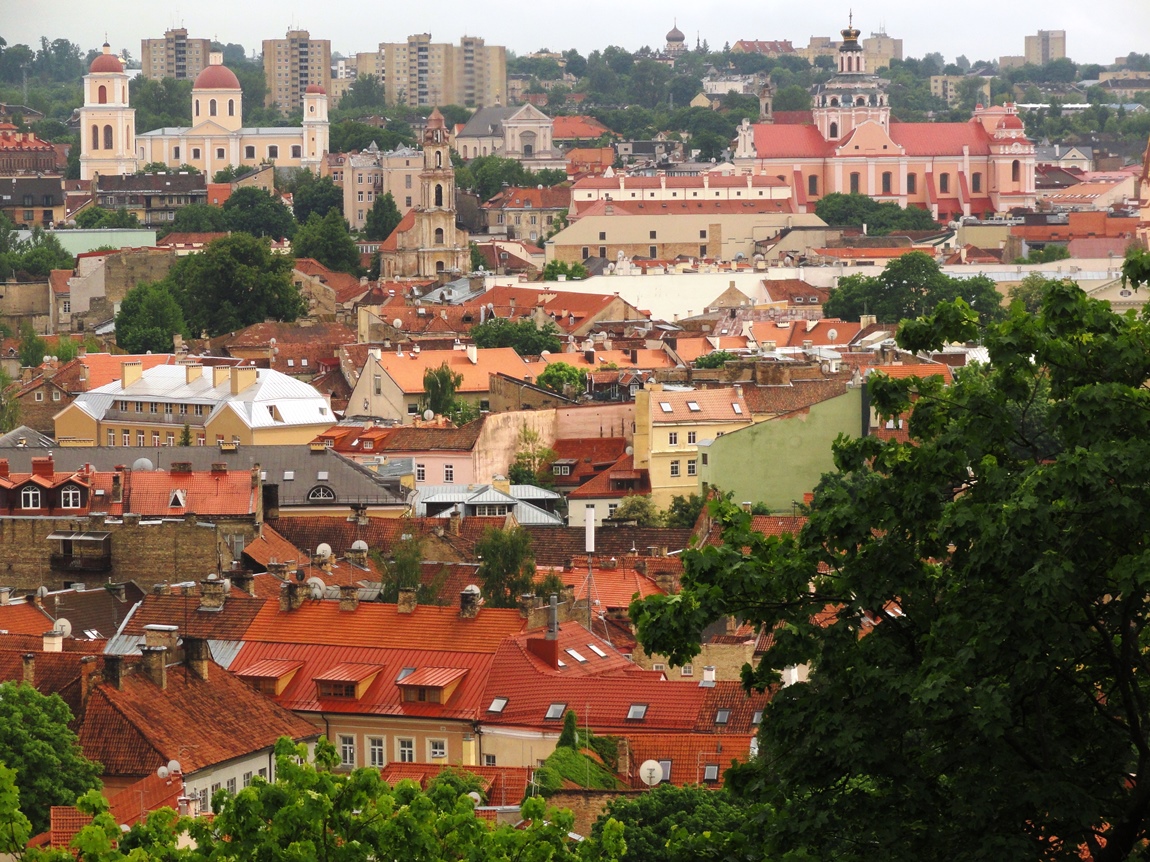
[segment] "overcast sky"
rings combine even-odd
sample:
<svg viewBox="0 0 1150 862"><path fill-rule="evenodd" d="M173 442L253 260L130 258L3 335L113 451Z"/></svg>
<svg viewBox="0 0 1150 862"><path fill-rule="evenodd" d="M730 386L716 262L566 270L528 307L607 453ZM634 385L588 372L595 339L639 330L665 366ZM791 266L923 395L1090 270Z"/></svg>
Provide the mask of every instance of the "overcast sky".
<svg viewBox="0 0 1150 862"><path fill-rule="evenodd" d="M844 27L850 4L819 2L664 0L660 3L620 3L597 0L534 7L474 0L376 4L352 0L245 0L200 0L170 3L111 0L85 5L76 0L0 0L0 35L9 43L38 44L40 37L67 38L86 49L100 45L106 36L115 50L126 48L138 59L141 38L159 37L170 27L186 26L190 36L243 44L250 54L266 38L280 38L291 26L309 30L313 38L330 38L333 51L348 54L373 50L380 41L403 41L409 34L430 31L435 41L456 42L461 35L472 35L522 54L546 47L556 51L573 47L584 53L613 44L632 50L645 46L660 47L675 21L693 46L698 35L714 50L739 39L790 40L796 47L805 46L812 35L835 36ZM904 55L918 57L936 50L950 60L962 53L972 60L1022 53L1024 36L1040 29L1067 31L1067 52L1074 61L1108 64L1132 51L1150 51L1150 0L1117 0L1097 6L1077 0L971 1L946 5L915 0L889 0L871 3L854 1L855 22L865 34L882 29L904 42Z"/></svg>

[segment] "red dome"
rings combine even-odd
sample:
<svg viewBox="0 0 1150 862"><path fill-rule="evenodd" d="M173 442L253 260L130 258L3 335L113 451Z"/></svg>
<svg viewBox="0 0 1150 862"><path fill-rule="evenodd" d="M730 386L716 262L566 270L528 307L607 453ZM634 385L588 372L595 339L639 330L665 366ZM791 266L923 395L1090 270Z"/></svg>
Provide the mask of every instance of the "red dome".
<svg viewBox="0 0 1150 862"><path fill-rule="evenodd" d="M310 94L322 94L326 95L326 91L321 85L317 84L309 84L306 88L305 93Z"/></svg>
<svg viewBox="0 0 1150 862"><path fill-rule="evenodd" d="M90 67L90 73L121 73L124 71L122 63L117 56L111 53L104 53L97 56L93 61Z"/></svg>
<svg viewBox="0 0 1150 862"><path fill-rule="evenodd" d="M211 65L204 68L197 77L192 88L198 90L205 89L214 89L237 90L242 89L239 80L231 70L221 65Z"/></svg>
<svg viewBox="0 0 1150 862"><path fill-rule="evenodd" d="M1006 116L998 123L996 128L1001 129L1024 129L1025 127L1020 118L1015 114L1011 114Z"/></svg>

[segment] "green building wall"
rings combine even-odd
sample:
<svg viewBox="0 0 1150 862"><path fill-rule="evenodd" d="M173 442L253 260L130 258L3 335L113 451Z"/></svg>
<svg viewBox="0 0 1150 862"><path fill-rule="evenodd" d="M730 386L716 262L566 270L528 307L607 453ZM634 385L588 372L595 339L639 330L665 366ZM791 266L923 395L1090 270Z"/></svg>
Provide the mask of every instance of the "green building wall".
<svg viewBox="0 0 1150 862"><path fill-rule="evenodd" d="M764 503L772 511L791 511L794 501L802 502L804 494L812 491L823 474L833 469L832 444L840 434L856 437L864 432L864 388L847 388L844 394L812 406L808 411L783 418L768 420L723 436L700 446L700 482L732 494L734 502Z"/></svg>

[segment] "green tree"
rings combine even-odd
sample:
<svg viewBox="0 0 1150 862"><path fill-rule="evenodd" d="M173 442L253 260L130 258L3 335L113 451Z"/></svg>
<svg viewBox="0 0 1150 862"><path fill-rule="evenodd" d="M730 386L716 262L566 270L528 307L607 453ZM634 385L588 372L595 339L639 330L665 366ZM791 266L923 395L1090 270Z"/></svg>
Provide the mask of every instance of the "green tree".
<svg viewBox="0 0 1150 862"><path fill-rule="evenodd" d="M293 193L293 209L297 221L301 226L308 222L312 213L322 217L326 216L331 209L335 209L342 217L343 211L343 193L341 188L337 187L329 176L317 177L309 170L304 170L295 177Z"/></svg>
<svg viewBox="0 0 1150 862"><path fill-rule="evenodd" d="M939 226L926 210L911 206L904 208L892 203L881 203L866 195L831 193L816 202L816 214L830 225L859 227L866 225L868 234L879 236L902 230L934 230Z"/></svg>
<svg viewBox="0 0 1150 862"><path fill-rule="evenodd" d="M469 263L471 272L477 272L486 268L486 261L477 243L472 240L469 244Z"/></svg>
<svg viewBox="0 0 1150 862"><path fill-rule="evenodd" d="M176 210L171 226L171 232L211 233L218 232L224 232L228 229L226 213L222 208L206 204L192 204Z"/></svg>
<svg viewBox="0 0 1150 862"><path fill-rule="evenodd" d="M543 275L543 281L558 281L560 274L568 280L578 280L587 278L589 274L583 263L552 260L545 264Z"/></svg>
<svg viewBox="0 0 1150 862"><path fill-rule="evenodd" d="M424 588L421 577L423 557L422 540L414 530L403 532L409 538L402 538L391 547L389 557L380 559L383 576L379 601L394 603L398 600L399 589L416 589L419 603L430 604L437 603L439 595Z"/></svg>
<svg viewBox="0 0 1150 862"><path fill-rule="evenodd" d="M116 342L118 347L130 354L159 353L171 353L174 348L174 334L185 334L185 323L182 309L165 282L143 282L128 291L121 302L115 321Z"/></svg>
<svg viewBox="0 0 1150 862"><path fill-rule="evenodd" d="M568 710L565 714L563 728L559 737L556 742L556 746L574 749L578 748L577 719L576 713L572 710Z"/></svg>
<svg viewBox="0 0 1150 862"><path fill-rule="evenodd" d="M14 429L20 424L19 402L14 398L13 382L6 372L0 369L0 433L5 433Z"/></svg>
<svg viewBox="0 0 1150 862"><path fill-rule="evenodd" d="M43 695L30 686L8 682L0 685L0 762L14 771L22 809L36 833L47 829L51 805L71 805L79 794L99 787L100 764L88 760L82 755L76 734L68 728L73 717L67 705L57 694Z"/></svg>
<svg viewBox="0 0 1150 862"><path fill-rule="evenodd" d="M512 347L521 356L539 356L543 351L558 352L562 349L559 330L553 322L547 321L542 328L537 327L533 320L525 319L514 321L503 318L493 318L471 328L469 335L480 349Z"/></svg>
<svg viewBox="0 0 1150 862"><path fill-rule="evenodd" d="M189 335L198 335L202 330L213 336L269 320L293 321L306 311L306 303L291 278L292 262L291 257L272 253L268 240L239 233L213 241L201 253L178 259L164 282L180 306Z"/></svg>
<svg viewBox="0 0 1150 862"><path fill-rule="evenodd" d="M811 106L809 93L804 87L797 85L789 85L778 90L772 102L772 109L776 111L798 111L809 110Z"/></svg>
<svg viewBox="0 0 1150 862"><path fill-rule="evenodd" d="M824 305L824 313L829 317L856 320L863 314L874 314L880 322L893 322L931 312L941 302L962 298L977 311L982 322L1000 319L1005 315L1000 296L991 280L983 275L964 279L949 276L942 272L937 262L926 253L914 251L893 259L878 276L853 275L842 278Z"/></svg>
<svg viewBox="0 0 1150 862"><path fill-rule="evenodd" d="M75 258L63 248L57 237L37 224L32 227L31 236L23 241L18 241L11 222L0 213L0 280L15 277L17 281L45 280L53 269L74 269Z"/></svg>
<svg viewBox="0 0 1150 862"><path fill-rule="evenodd" d="M720 350L699 356L695 361L695 367L700 368L711 369L723 367L728 361L738 360L739 356L728 351Z"/></svg>
<svg viewBox="0 0 1150 862"><path fill-rule="evenodd" d="M517 607L519 596L534 592L535 562L530 533L520 526L509 529L488 529L475 545L476 556L480 561L478 573L485 602L491 607L508 608Z"/></svg>
<svg viewBox="0 0 1150 862"><path fill-rule="evenodd" d="M378 77L370 74L366 74L357 78L340 101L339 106L342 111L351 108L359 109L366 108L383 108L386 104L386 100L384 88Z"/></svg>
<svg viewBox="0 0 1150 862"><path fill-rule="evenodd" d="M462 374L452 371L445 360L438 368L430 368L425 372L423 382L424 393L419 406L420 412L431 410L434 414L445 416L450 414L454 410L456 403L456 392L463 380Z"/></svg>
<svg viewBox="0 0 1150 862"><path fill-rule="evenodd" d="M20 809L19 792L16 783L16 772L0 763L0 852L16 858L21 857L25 851L27 843L31 836L31 823Z"/></svg>
<svg viewBox="0 0 1150 862"><path fill-rule="evenodd" d="M639 527L658 527L664 525L664 516L649 496L635 494L625 497L616 509L612 519L618 521L634 521Z"/></svg>
<svg viewBox="0 0 1150 862"><path fill-rule="evenodd" d="M687 496L677 495L673 497L664 516L664 524L668 527L688 529L694 527L706 503L706 498L696 493L692 493Z"/></svg>
<svg viewBox="0 0 1150 862"><path fill-rule="evenodd" d="M59 335L56 340L55 355L59 363L63 364L76 358L79 354L79 345L77 341L66 335Z"/></svg>
<svg viewBox="0 0 1150 862"><path fill-rule="evenodd" d="M296 223L287 207L282 204L280 200L265 190L254 186L239 188L229 196L223 207L229 230L247 233L257 237L269 237L273 239L291 238L295 234Z"/></svg>
<svg viewBox="0 0 1150 862"><path fill-rule="evenodd" d="M388 192L381 196L377 196L366 216L364 231L364 237L369 240L383 240L390 236L402 219L391 192Z"/></svg>
<svg viewBox="0 0 1150 862"><path fill-rule="evenodd" d="M185 422L180 436L178 446L187 447L191 446L193 441L190 423Z"/></svg>
<svg viewBox="0 0 1150 862"><path fill-rule="evenodd" d="M514 460L510 467L508 477L512 484L534 485L538 487L550 488L554 487L552 475L547 468L556 457L555 452L543 444L541 434L525 425L521 430L517 442L517 448Z"/></svg>
<svg viewBox="0 0 1150 862"><path fill-rule="evenodd" d="M1027 256L1018 258L1013 262L1017 264L1042 264L1071 258L1070 251L1066 245L1054 244L1047 244L1043 248L1032 250Z"/></svg>
<svg viewBox="0 0 1150 862"><path fill-rule="evenodd" d="M89 207L78 214L75 219L77 227L87 229L138 229L142 227L136 214L131 212L124 208L112 210L93 207Z"/></svg>
<svg viewBox="0 0 1150 862"><path fill-rule="evenodd" d="M1021 302L1026 310L1033 314L1037 314L1041 308L1042 296L1050 281L1059 279L1048 279L1040 272L1032 272L1024 276L1020 283L1011 287L1008 291L1008 296L1011 303Z"/></svg>
<svg viewBox="0 0 1150 862"><path fill-rule="evenodd" d="M145 78L141 75L133 78L129 85L131 104L136 113L136 128L142 131L167 127L186 127L191 125L192 119L192 81L169 78L158 80Z"/></svg>
<svg viewBox="0 0 1150 862"><path fill-rule="evenodd" d="M567 395L569 386L575 396L582 394L586 386L585 373L579 369L562 361L548 363L545 369L539 374L536 381L539 386L549 389L561 395Z"/></svg>
<svg viewBox="0 0 1150 862"><path fill-rule="evenodd" d="M777 634L773 645L744 680L758 686L773 684L786 666L809 665L808 682L780 689L769 705L760 731L761 757L730 774L729 783L744 799L768 802L780 813L768 852L842 859L984 858L1125 860L1140 857L1150 818L1139 789L1147 784L1150 684L1146 666L1150 594L1143 560L1150 500L1150 393L1150 320L1118 315L1073 284L1053 281L1045 290L1038 316L1015 304L1008 319L982 332L990 363L962 370L948 389L938 381L893 380L878 374L869 384L871 402L881 417L911 413L909 442L841 439L835 446L836 472L822 478L801 534L779 539L750 533L748 516L726 503L715 508L724 529L722 546L684 553L683 591L672 603L661 597L632 605L643 647L679 664L698 651L696 633L712 619L729 613ZM916 353L979 336L977 317L958 300L900 329L899 344ZM1125 274L1138 287L1150 274L1143 251L1128 258Z"/></svg>
<svg viewBox="0 0 1150 862"><path fill-rule="evenodd" d="M39 337L30 324L25 323L20 327L21 337L19 348L19 356L22 367L37 367L42 363L47 352L47 345L43 338Z"/></svg>
<svg viewBox="0 0 1150 862"><path fill-rule="evenodd" d="M230 164L225 167L217 171L212 178L212 183L232 183L256 170L256 168L251 166L235 166Z"/></svg>
<svg viewBox="0 0 1150 862"><path fill-rule="evenodd" d="M293 241L293 252L297 257L315 259L332 270L358 275L361 271L359 251L339 210L332 208L322 217L313 212L306 224L299 228Z"/></svg>

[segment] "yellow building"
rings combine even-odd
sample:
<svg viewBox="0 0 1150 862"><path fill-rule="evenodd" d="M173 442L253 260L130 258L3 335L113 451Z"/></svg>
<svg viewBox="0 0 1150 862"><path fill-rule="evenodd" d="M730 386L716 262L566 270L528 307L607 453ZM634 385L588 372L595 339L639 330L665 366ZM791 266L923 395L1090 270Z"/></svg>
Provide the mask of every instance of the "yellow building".
<svg viewBox="0 0 1150 862"><path fill-rule="evenodd" d="M741 387L670 392L657 383L637 392L635 404L634 468L648 470L652 501L660 508L666 508L674 496L687 496L699 490L699 443L753 424L752 416L744 400Z"/></svg>
<svg viewBox="0 0 1150 862"><path fill-rule="evenodd" d="M145 371L140 361L122 363L121 379L83 393L54 417L56 439L64 446L177 446L187 426L193 445L217 445L221 443L284 445L307 443L335 422L327 399L310 386L274 370L243 366L156 366Z"/></svg>
<svg viewBox="0 0 1150 862"><path fill-rule="evenodd" d="M405 43L380 43L376 52L356 54L357 78L373 74L383 86L388 104L429 105L456 104L479 108L507 102L506 48L502 46L487 46L482 38L463 36L458 46L447 43L433 43L429 33L410 35Z"/></svg>
<svg viewBox="0 0 1150 862"><path fill-rule="evenodd" d="M331 86L331 40L313 40L307 30L288 30L284 39L264 40L262 44L263 63L267 87L265 106L277 105L285 115L304 106L306 118L306 94L312 86L322 87L326 91Z"/></svg>

